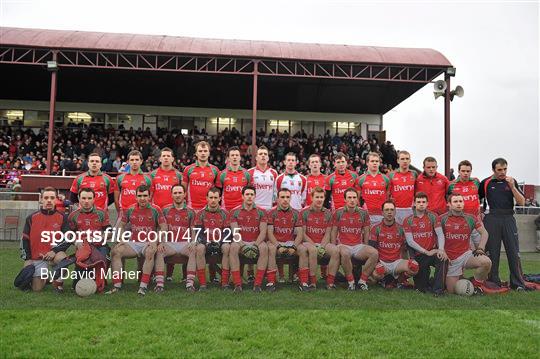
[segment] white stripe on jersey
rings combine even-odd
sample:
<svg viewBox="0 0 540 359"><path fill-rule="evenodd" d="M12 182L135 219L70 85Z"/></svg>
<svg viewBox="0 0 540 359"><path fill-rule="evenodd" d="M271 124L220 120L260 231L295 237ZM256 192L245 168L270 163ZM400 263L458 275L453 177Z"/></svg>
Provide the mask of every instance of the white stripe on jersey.
<svg viewBox="0 0 540 359"><path fill-rule="evenodd" d="M275 181L278 176L277 171L269 167L264 172L257 167L253 167L248 170L251 176L251 183L256 189L256 193L255 202L256 206L260 207L266 210L270 210L273 206L274 196L274 185Z"/></svg>
<svg viewBox="0 0 540 359"><path fill-rule="evenodd" d="M306 177L296 172L293 174L289 174L283 173L278 176L276 180L276 187L275 191L276 195L281 188L288 188L291 192L291 207L299 211L303 209L306 198L307 186L307 181Z"/></svg>

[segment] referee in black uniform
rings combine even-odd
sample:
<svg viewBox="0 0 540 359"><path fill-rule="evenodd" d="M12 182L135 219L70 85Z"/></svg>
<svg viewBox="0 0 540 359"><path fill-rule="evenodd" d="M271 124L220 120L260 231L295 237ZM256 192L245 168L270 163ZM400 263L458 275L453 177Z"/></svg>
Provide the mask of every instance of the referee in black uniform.
<svg viewBox="0 0 540 359"><path fill-rule="evenodd" d="M523 206L525 201L523 193L520 190L515 179L507 175L507 161L502 158L496 158L492 163L493 175L485 179L481 182L479 192L480 200L484 199L484 210L486 214L483 221L485 227L489 234L489 239L487 243L487 251L492 263L489 280L499 285L501 284L499 273L499 263L501 247L501 240L504 244L510 271L510 287L517 290L527 290L524 280L521 265L519 251L518 231L514 214L514 200L518 206Z"/></svg>

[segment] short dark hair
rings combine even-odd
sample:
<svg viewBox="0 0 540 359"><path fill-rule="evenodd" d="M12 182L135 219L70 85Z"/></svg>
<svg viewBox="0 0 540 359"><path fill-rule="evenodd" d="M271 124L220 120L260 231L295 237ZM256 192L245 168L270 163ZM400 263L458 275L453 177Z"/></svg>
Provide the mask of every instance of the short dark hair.
<svg viewBox="0 0 540 359"><path fill-rule="evenodd" d="M338 152L334 157L334 161L339 159L343 158L347 161L348 160L348 156L342 152Z"/></svg>
<svg viewBox="0 0 540 359"><path fill-rule="evenodd" d="M459 162L458 167L458 171L460 170L461 166L467 166L471 167L472 170L472 165L470 161L466 160L462 160L464 161Z"/></svg>
<svg viewBox="0 0 540 359"><path fill-rule="evenodd" d="M141 185L136 188L136 193L139 193L147 191L150 192L150 187L147 185Z"/></svg>
<svg viewBox="0 0 540 359"><path fill-rule="evenodd" d="M382 203L381 208L383 210L386 204L392 204L396 209L396 205L393 199L388 199L386 200Z"/></svg>
<svg viewBox="0 0 540 359"><path fill-rule="evenodd" d="M285 156L284 158L286 159L288 156L294 156L296 160L298 158L296 153L292 152L288 152Z"/></svg>
<svg viewBox="0 0 540 359"><path fill-rule="evenodd" d="M88 159L91 157L99 157L101 161L101 155L95 152L93 152L88 155Z"/></svg>
<svg viewBox="0 0 540 359"><path fill-rule="evenodd" d="M233 146L229 147L229 148L227 152L227 157L229 157L231 152L233 151L237 151L240 152L240 150L238 146Z"/></svg>
<svg viewBox="0 0 540 359"><path fill-rule="evenodd" d="M311 197L315 197L313 196L317 193L321 193L325 194L325 190L321 187L319 186L315 186L317 187L314 187L311 193Z"/></svg>
<svg viewBox="0 0 540 359"><path fill-rule="evenodd" d="M172 149L168 147L165 147L161 149L160 154L160 155L164 153L162 152L170 152L173 157L174 157L174 153Z"/></svg>
<svg viewBox="0 0 540 359"><path fill-rule="evenodd" d="M179 187L183 188L184 193L186 193L186 189L184 185L180 183L176 184L171 187L171 193L172 193L175 187Z"/></svg>
<svg viewBox="0 0 540 359"><path fill-rule="evenodd" d="M426 193L419 191L421 192L417 192L414 197L415 201L416 199L425 198L428 202L429 200L429 199Z"/></svg>
<svg viewBox="0 0 540 359"><path fill-rule="evenodd" d="M250 185L247 185L241 189L243 190L241 192L243 196L244 194L247 190L253 190L254 193L256 193L256 188L254 186Z"/></svg>
<svg viewBox="0 0 540 359"><path fill-rule="evenodd" d="M95 193L94 189L87 187L83 187L85 188L81 188L78 192L78 196L80 196L80 194L84 192L88 193L92 193L95 198Z"/></svg>
<svg viewBox="0 0 540 359"><path fill-rule="evenodd" d="M269 152L268 148L264 145L263 145L259 147L258 147L257 151L261 150L265 150L265 151Z"/></svg>
<svg viewBox="0 0 540 359"><path fill-rule="evenodd" d="M503 158L496 158L496 159L492 161L492 170L495 170L496 165L500 165L502 166L507 165L507 161Z"/></svg>
<svg viewBox="0 0 540 359"><path fill-rule="evenodd" d="M57 189L51 186L48 186L46 187L41 190L41 194L45 193L46 192L54 192L56 197L57 195L58 197L58 193Z"/></svg>
<svg viewBox="0 0 540 359"><path fill-rule="evenodd" d="M430 156L426 157L423 161L423 166L425 166L426 162L433 162L437 163L437 161L434 157Z"/></svg>
<svg viewBox="0 0 540 359"><path fill-rule="evenodd" d="M358 198L358 193L355 189L351 187L352 188L349 188L345 190L343 195L345 199L347 195L347 193L352 192L356 194Z"/></svg>
<svg viewBox="0 0 540 359"><path fill-rule="evenodd" d="M457 196L463 197L462 194L454 192L450 193L447 197L447 202L450 203L453 197L459 197Z"/></svg>
<svg viewBox="0 0 540 359"><path fill-rule="evenodd" d="M218 193L219 196L221 196L221 190L217 187L212 187L212 189L211 187L207 193L207 198L209 193Z"/></svg>
<svg viewBox="0 0 540 359"><path fill-rule="evenodd" d="M128 161L130 157L133 156L138 156L142 161L143 157L141 152L137 150L133 150L129 152L127 157Z"/></svg>
<svg viewBox="0 0 540 359"><path fill-rule="evenodd" d="M279 194L282 192L286 192L291 193L291 191L287 188L281 188L278 192L278 196L279 198Z"/></svg>

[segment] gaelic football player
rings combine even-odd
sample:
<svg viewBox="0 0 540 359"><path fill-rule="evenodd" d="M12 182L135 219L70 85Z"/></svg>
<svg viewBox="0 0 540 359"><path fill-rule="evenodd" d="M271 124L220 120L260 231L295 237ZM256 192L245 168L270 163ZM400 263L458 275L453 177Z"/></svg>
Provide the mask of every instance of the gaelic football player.
<svg viewBox="0 0 540 359"><path fill-rule="evenodd" d="M152 271L154 268L154 259L158 244L162 236L159 232L167 230L167 225L160 208L150 203L150 186L142 185L136 188L136 203L122 213L119 229L122 234L127 225L131 224L131 238L127 241L119 243L111 250L111 260L113 288L107 293L112 294L117 292L121 289L123 276L122 259L129 258L144 257L144 261L138 294L145 295Z"/></svg>
<svg viewBox="0 0 540 359"><path fill-rule="evenodd" d="M449 259L449 265L446 280L446 287L449 293L453 293L455 284L463 274L464 269L474 269L474 275L473 284L477 292L490 294L506 292L509 288L491 288L485 285L485 281L491 268L491 261L485 252L485 248L488 238L488 234L483 225L477 217L464 213L464 201L462 195L453 193L448 196L449 212L440 217L441 226L445 236L445 250ZM480 234L482 238L474 251L470 250L470 236L475 228Z"/></svg>
<svg viewBox="0 0 540 359"><path fill-rule="evenodd" d="M196 242L191 237L191 228L194 222L195 213L192 209L188 207L185 199L186 195L185 188L180 184L174 184L171 189L173 203L167 206L163 209L163 213L168 229L168 234L167 241L159 244L155 258L155 271L156 283L155 292L162 292L164 288L163 273L165 262L165 258L178 254L188 257L186 283L186 289L189 291L195 291L194 282L196 274L196 255L195 248Z"/></svg>
<svg viewBox="0 0 540 359"><path fill-rule="evenodd" d="M381 207L383 215L383 220L378 224L371 228L370 245L378 249L379 257L379 261L373 273L374 279L379 280L383 279L385 275L392 275L395 279L402 275L406 278L417 274L418 270L418 263L413 259L401 259L405 256L406 248L406 244L405 233L402 226L395 221L395 203L391 200L386 200Z"/></svg>
<svg viewBox="0 0 540 359"><path fill-rule="evenodd" d="M308 159L308 166L310 170L310 174L306 177L307 183L306 206L310 206L312 202L312 198L311 194L314 188L319 187L324 190L325 186L326 176L320 172L321 166L321 157L317 154L311 154Z"/></svg>
<svg viewBox="0 0 540 359"><path fill-rule="evenodd" d="M262 146L257 149L257 153L255 158L256 162L256 166L248 170L251 178L251 184L255 187L256 191L255 205L267 211L273 207L275 181L278 176L277 171L268 166L269 158L268 149L264 146Z"/></svg>
<svg viewBox="0 0 540 359"><path fill-rule="evenodd" d="M137 203L136 190L139 186L143 185L151 187L151 179L148 175L144 174L140 168L143 161L143 158L141 152L134 150L127 155L130 168L130 172L121 174L116 179L116 185L114 194L115 206L117 211L118 217L116 224L116 227L118 227L122 218L122 213Z"/></svg>
<svg viewBox="0 0 540 359"><path fill-rule="evenodd" d="M290 206L299 212L303 207L306 200L306 195L307 181L306 177L300 174L295 170L298 162L296 154L292 152L288 152L285 156L284 162L285 166L285 172L277 176L275 183L276 188L275 193L277 193L283 188L288 188L291 194Z"/></svg>
<svg viewBox="0 0 540 359"><path fill-rule="evenodd" d="M389 197L389 189L390 181L387 176L383 174L378 170L381 163L381 159L379 153L371 152L366 156L367 165L367 169L366 173L359 177L357 181L357 186L360 190L361 196L364 201L364 207L368 212L370 216L371 225L374 226L381 222L383 218L382 212L381 211L382 205Z"/></svg>
<svg viewBox="0 0 540 359"><path fill-rule="evenodd" d="M255 205L256 190L253 186L249 185L242 189L243 204L237 207L230 212L230 224L233 235L233 240L230 245L229 256L229 262L235 288L234 291L238 292L242 290L242 282L240 270L240 259L239 254L253 249L248 247L256 247L258 252L257 267L257 271L254 283L254 292L261 292L262 281L268 264L268 246L266 242L267 226L266 212Z"/></svg>
<svg viewBox="0 0 540 359"><path fill-rule="evenodd" d="M221 172L217 182L217 187L222 188L223 194L222 207L228 211L232 210L234 208L243 204L242 193L243 188L251 182L251 177L247 170L246 170L240 166L241 157L240 150L236 145L229 148L227 155L227 161L228 163L226 169Z"/></svg>
<svg viewBox="0 0 540 359"><path fill-rule="evenodd" d="M77 203L79 198L79 191L83 188L90 188L94 190L95 196L95 206L101 210L107 211L108 205L114 202L114 193L116 189L116 182L108 175L101 172L102 163L101 156L95 152L88 155L88 166L89 170L77 176L74 180L70 188L71 198L70 198L73 203Z"/></svg>
<svg viewBox="0 0 540 359"><path fill-rule="evenodd" d="M423 192L427 194L429 200L428 203L428 209L440 216L448 211L446 199L446 195L449 184L449 180L443 175L437 172L437 162L435 158L431 157L426 157L423 162L423 173L419 175L416 181L415 188L415 192Z"/></svg>
<svg viewBox="0 0 540 359"><path fill-rule="evenodd" d="M187 190L187 201L189 207L197 211L203 209L207 204L207 199L206 197L208 190L216 185L219 175L219 171L217 167L209 163L208 160L210 152L210 145L204 141L200 141L195 146L195 150L196 162L186 167L183 174L183 181L182 183Z"/></svg>
<svg viewBox="0 0 540 359"><path fill-rule="evenodd" d="M480 212L479 190L480 186L480 182L477 178L471 177L472 169L472 164L467 159L458 163L458 176L455 180L451 182L448 188L448 194L453 193L461 194L464 202L464 212L475 216L479 216Z"/></svg>
<svg viewBox="0 0 540 359"><path fill-rule="evenodd" d="M50 240L46 240L44 235L47 231L51 240L52 231L60 231L65 233L69 229L68 224L67 217L59 212L55 208L55 202L57 198L57 190L52 187L45 187L41 193L39 210L27 216L22 234L21 245L21 257L24 261L24 267L31 265L35 267L31 285L33 291L41 291L44 287L48 278L48 264L56 264L66 257L65 250L69 247L70 243L61 243L57 245ZM63 281L59 279L52 282L56 292L63 293Z"/></svg>
<svg viewBox="0 0 540 359"><path fill-rule="evenodd" d="M390 186L390 197L394 199L396 206L396 221L403 226L403 220L407 217L413 214L412 209L415 191L415 185L418 174L416 171L410 169L411 157L409 152L405 151L399 151L398 156L398 160L399 168L395 171L389 174Z"/></svg>
<svg viewBox="0 0 540 359"><path fill-rule="evenodd" d="M342 208L345 204L344 193L347 189L354 187L358 176L356 172L347 169L347 156L339 151L334 157L334 164L335 172L326 177L325 189L327 193L326 199L327 203L326 207L335 210ZM329 207L328 202L331 202Z"/></svg>
<svg viewBox="0 0 540 359"><path fill-rule="evenodd" d="M378 253L376 249L368 245L368 240L370 233L370 221L368 213L358 206L358 193L354 188L350 188L344 191L345 206L334 212L331 239L332 243L337 244L340 255L340 261L345 273L348 284L348 290L355 290L356 288L353 273L352 257L365 262L362 268L361 276L357 284L359 290L368 290L367 280L372 273L378 261ZM334 282L334 276L328 273L327 285L331 286Z"/></svg>
<svg viewBox="0 0 540 359"><path fill-rule="evenodd" d="M220 207L221 194L220 189L216 187L211 187L206 194L207 204L204 208L197 212L195 216L192 240L197 240L196 249L197 275L199 280L200 290L206 290L206 257L207 250L221 246L223 268L229 268L229 255L230 243L226 242L230 240L230 228L228 218L228 213ZM224 277L222 283L228 283L228 274L226 279Z"/></svg>
<svg viewBox="0 0 540 359"><path fill-rule="evenodd" d="M275 291L276 277L276 255L277 251L286 252L290 255L298 255L297 247L301 244L303 239L302 222L299 212L290 206L291 198L291 191L286 188L281 188L277 194L277 206L272 209L268 214L268 236L269 258L267 276L267 289L271 291Z"/></svg>
<svg viewBox="0 0 540 359"><path fill-rule="evenodd" d="M323 260L329 260L329 273L334 279L339 265L339 253L336 246L330 242L332 227L332 212L323 206L325 199L325 190L318 186L312 189L310 196L312 198L311 205L303 209L301 213L303 228L304 241L302 246L307 250L308 255L309 275L312 288L315 288L317 280L316 273L318 255L321 250L325 252ZM328 284L329 288L334 288L334 282ZM301 269L304 263L300 263Z"/></svg>

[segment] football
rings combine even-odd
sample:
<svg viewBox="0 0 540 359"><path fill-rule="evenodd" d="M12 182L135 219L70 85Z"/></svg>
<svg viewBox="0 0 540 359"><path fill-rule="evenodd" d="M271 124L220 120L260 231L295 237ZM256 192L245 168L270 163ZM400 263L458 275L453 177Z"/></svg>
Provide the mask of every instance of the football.
<svg viewBox="0 0 540 359"><path fill-rule="evenodd" d="M97 286L95 281L91 279L87 278L83 278L76 283L75 290L76 294L81 297L86 297L91 295L95 293L97 289Z"/></svg>
<svg viewBox="0 0 540 359"><path fill-rule="evenodd" d="M471 281L470 281L466 279L459 279L455 285L454 290L456 294L464 296L470 296L474 294L474 287Z"/></svg>

